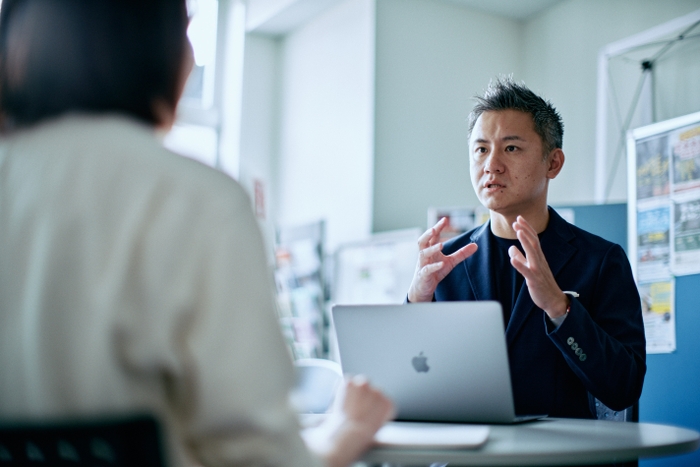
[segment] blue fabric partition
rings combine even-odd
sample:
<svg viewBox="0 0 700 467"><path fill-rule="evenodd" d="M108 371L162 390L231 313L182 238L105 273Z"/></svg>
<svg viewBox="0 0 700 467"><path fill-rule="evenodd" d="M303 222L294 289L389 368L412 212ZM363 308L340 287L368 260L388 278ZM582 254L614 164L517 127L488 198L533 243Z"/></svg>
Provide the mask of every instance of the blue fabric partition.
<svg viewBox="0 0 700 467"><path fill-rule="evenodd" d="M670 354L649 355L647 360L648 368L640 405L640 421L678 425L700 431L700 299L698 295L700 288L700 275L676 277L676 326L677 350ZM641 461L639 467L700 467L700 450L689 454L673 457Z"/></svg>
<svg viewBox="0 0 700 467"><path fill-rule="evenodd" d="M617 204L591 205L571 206L553 206L556 210L561 211L565 209L570 209L574 211L575 217L574 221L575 225L581 228L622 246L627 251L627 203L619 203Z"/></svg>
<svg viewBox="0 0 700 467"><path fill-rule="evenodd" d="M677 277L675 294L677 350L669 354L649 355L647 359L647 372L642 396L640 400L640 422L669 424L685 427L700 431L700 275ZM605 205L569 206L555 206L556 209L565 208L573 209L575 216L575 225L621 245L627 250L627 204L610 204ZM640 461L640 467L700 467L700 450L689 454Z"/></svg>

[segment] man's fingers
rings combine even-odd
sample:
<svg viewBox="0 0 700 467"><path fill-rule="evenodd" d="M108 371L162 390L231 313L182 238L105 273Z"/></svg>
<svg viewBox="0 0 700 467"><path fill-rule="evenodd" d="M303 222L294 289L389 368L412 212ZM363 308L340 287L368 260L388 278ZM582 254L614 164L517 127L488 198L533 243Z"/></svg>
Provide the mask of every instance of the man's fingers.
<svg viewBox="0 0 700 467"><path fill-rule="evenodd" d="M523 254L517 247L518 246L512 245L514 246L509 247L508 252L509 256L512 260L516 260L521 262L525 262L525 258Z"/></svg>
<svg viewBox="0 0 700 467"><path fill-rule="evenodd" d="M522 230L516 232L517 237L526 255L529 259L533 259L530 257L537 254L539 243L539 239L536 235L534 239L530 233Z"/></svg>
<svg viewBox="0 0 700 467"><path fill-rule="evenodd" d="M435 231L434 227L426 231L419 237L418 242L418 246L420 250L422 250L430 246L430 238L434 235Z"/></svg>
<svg viewBox="0 0 700 467"><path fill-rule="evenodd" d="M528 286L532 285L529 281L536 280L541 273L541 268L532 262L533 260L530 255L526 256L515 246L512 246L507 250L511 260L511 264L528 282Z"/></svg>
<svg viewBox="0 0 700 467"><path fill-rule="evenodd" d="M508 250L508 253L511 260L513 267L525 277L527 278L527 274L529 271L528 267L527 260L519 249L515 246L511 246Z"/></svg>
<svg viewBox="0 0 700 467"><path fill-rule="evenodd" d="M517 236L518 234L527 236L529 238L538 238L537 232L530 225L525 219L520 216L519 215L517 219L512 226Z"/></svg>
<svg viewBox="0 0 700 467"><path fill-rule="evenodd" d="M478 247L475 243L471 243L466 245L450 255L446 256L452 261L453 266L463 261L472 255L477 251Z"/></svg>
<svg viewBox="0 0 700 467"><path fill-rule="evenodd" d="M544 259L539 239L537 233L522 216L518 216L517 220L513 225L513 227L526 255L527 259L530 263L539 261Z"/></svg>
<svg viewBox="0 0 700 467"><path fill-rule="evenodd" d="M431 274L442 269L446 263L448 266L448 270L444 271L446 276L455 266L469 257L478 249L477 245L473 243L465 246L448 256L441 255L443 245L439 243L423 250L419 252L420 259L419 259L422 270L422 274ZM431 262L439 253L442 259L437 262Z"/></svg>
<svg viewBox="0 0 700 467"><path fill-rule="evenodd" d="M525 230L536 236L538 234L537 233L533 227L529 224L525 218L521 216L517 216L516 220L513 225L513 227L516 231L519 230Z"/></svg>
<svg viewBox="0 0 700 467"><path fill-rule="evenodd" d="M426 231L419 237L418 242L419 249L422 250L429 247L434 245L439 238L441 232L444 228L446 224L446 219L447 218L443 217L431 228Z"/></svg>
<svg viewBox="0 0 700 467"><path fill-rule="evenodd" d="M523 231L519 231L517 234L525 254L528 268L534 271L537 271L544 267L548 267L546 259L543 252L539 241L539 237L531 235L530 233Z"/></svg>
<svg viewBox="0 0 700 467"><path fill-rule="evenodd" d="M426 248L419 251L419 261L421 266L424 266L433 262L433 258L440 253L442 249L442 243L438 243Z"/></svg>
<svg viewBox="0 0 700 467"><path fill-rule="evenodd" d="M433 263L429 264L423 267L420 271L420 275L425 278L426 277L430 276L439 271L443 268L444 264L444 262L440 261L441 262Z"/></svg>

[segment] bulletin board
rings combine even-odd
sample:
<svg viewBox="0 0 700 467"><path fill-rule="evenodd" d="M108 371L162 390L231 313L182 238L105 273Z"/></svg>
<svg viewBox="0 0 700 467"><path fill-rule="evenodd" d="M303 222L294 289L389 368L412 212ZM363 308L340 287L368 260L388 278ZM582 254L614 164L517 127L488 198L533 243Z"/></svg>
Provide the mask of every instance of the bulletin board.
<svg viewBox="0 0 700 467"><path fill-rule="evenodd" d="M676 350L675 277L700 273L700 112L639 128L628 133L627 147L628 161L629 212L628 239L630 259L641 295L647 340L647 353L668 353Z"/></svg>

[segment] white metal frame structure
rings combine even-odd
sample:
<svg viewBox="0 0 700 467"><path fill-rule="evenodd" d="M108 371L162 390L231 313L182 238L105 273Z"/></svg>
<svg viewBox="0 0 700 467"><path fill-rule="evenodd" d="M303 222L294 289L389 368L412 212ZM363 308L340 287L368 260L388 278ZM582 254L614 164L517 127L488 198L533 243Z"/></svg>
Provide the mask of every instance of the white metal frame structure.
<svg viewBox="0 0 700 467"><path fill-rule="evenodd" d="M596 128L595 190L594 194L596 203L603 204L608 200L606 191L608 178L607 170L608 156L607 150L608 132L609 127L607 113L609 98L609 61L634 49L668 38L670 34L678 33L675 40L681 37L684 31L700 22L700 9L691 13L667 22L637 34L609 44L601 49L598 56L597 95ZM640 90L644 82L640 81ZM631 115L634 109L630 110Z"/></svg>

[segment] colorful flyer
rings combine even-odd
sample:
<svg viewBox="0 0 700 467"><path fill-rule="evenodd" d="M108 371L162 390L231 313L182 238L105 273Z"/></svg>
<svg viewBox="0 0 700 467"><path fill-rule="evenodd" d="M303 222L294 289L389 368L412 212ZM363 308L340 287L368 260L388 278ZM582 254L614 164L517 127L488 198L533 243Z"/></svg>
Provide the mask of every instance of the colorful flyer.
<svg viewBox="0 0 700 467"><path fill-rule="evenodd" d="M655 136L636 142L636 173L637 199L641 200L649 198L668 195L670 182L669 169L669 158L668 136L664 134Z"/></svg>
<svg viewBox="0 0 700 467"><path fill-rule="evenodd" d="M646 350L648 354L668 353L676 350L675 316L673 291L675 286L674 281L671 280L638 284L642 306L646 340Z"/></svg>
<svg viewBox="0 0 700 467"><path fill-rule="evenodd" d="M672 272L676 275L683 275L700 273L700 190L693 190L687 194L694 196L692 198L678 199L674 199L673 206L673 239Z"/></svg>
<svg viewBox="0 0 700 467"><path fill-rule="evenodd" d="M670 145L672 150L673 166L673 191L676 193L691 190L695 190L700 189L700 125L694 124L670 133Z"/></svg>
<svg viewBox="0 0 700 467"><path fill-rule="evenodd" d="M665 201L659 205L645 209L639 208L637 214L637 277L639 281L645 282L657 279L667 279L670 275L671 242L670 238L670 209L669 202Z"/></svg>

